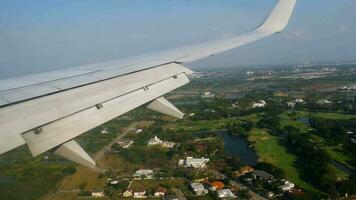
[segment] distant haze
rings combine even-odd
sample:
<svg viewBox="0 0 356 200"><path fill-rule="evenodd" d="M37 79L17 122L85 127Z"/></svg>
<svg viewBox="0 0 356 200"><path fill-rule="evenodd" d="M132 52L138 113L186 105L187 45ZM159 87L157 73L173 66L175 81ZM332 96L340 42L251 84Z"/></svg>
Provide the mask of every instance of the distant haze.
<svg viewBox="0 0 356 200"><path fill-rule="evenodd" d="M274 5L275 0L158 0L151 1L135 0L91 0L57 1L40 0L34 1L18 0L0 1L0 79L10 77L71 67L171 48L211 40L249 31L258 25ZM263 65L290 63L356 61L356 0L298 0L296 10L291 22L285 32L229 52L189 64L194 68L205 68L223 66Z"/></svg>

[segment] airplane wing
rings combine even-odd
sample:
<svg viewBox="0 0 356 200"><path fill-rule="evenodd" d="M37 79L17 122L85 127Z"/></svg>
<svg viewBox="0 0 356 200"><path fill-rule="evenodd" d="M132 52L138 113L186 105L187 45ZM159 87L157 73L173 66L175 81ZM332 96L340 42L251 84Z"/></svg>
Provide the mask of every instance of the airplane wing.
<svg viewBox="0 0 356 200"><path fill-rule="evenodd" d="M183 113L161 96L188 83L188 75L193 72L182 64L220 53L252 42L282 31L288 23L297 0L279 0L271 13L259 27L248 33L232 37L190 46L133 57L88 65L70 69L0 80L0 154L4 153L26 143L34 157L49 150L53 150L57 154L83 165L94 168L95 163L73 139L79 135L96 127L139 106L150 103L147 108L179 118L183 118Z"/></svg>

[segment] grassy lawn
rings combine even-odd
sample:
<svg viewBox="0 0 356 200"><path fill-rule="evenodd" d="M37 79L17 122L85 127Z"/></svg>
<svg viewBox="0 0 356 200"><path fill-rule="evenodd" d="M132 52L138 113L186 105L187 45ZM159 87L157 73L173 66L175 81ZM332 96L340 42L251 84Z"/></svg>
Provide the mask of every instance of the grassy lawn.
<svg viewBox="0 0 356 200"><path fill-rule="evenodd" d="M253 146L257 153L259 157L259 162L264 162L269 163L277 167L282 169L285 173L286 177L304 189L312 191L317 191L314 187L305 182L299 178L299 173L293 165L295 160L296 160L296 156L292 154L287 153L286 147L280 146L278 142L279 138L271 135L264 131L259 129L257 129L252 131L248 138L249 142L253 142Z"/></svg>
<svg viewBox="0 0 356 200"><path fill-rule="evenodd" d="M180 130L180 129L186 131L193 131L210 130L216 130L224 128L229 123L236 121L236 119L222 119L218 120L208 120L190 121L186 121L180 122L170 123L164 126L165 129Z"/></svg>
<svg viewBox="0 0 356 200"><path fill-rule="evenodd" d="M302 132L306 132L311 129L310 128L310 127L305 124L301 122L297 121L290 116L289 117L288 112L285 112L279 115L280 119L280 123L282 127L291 126L297 128Z"/></svg>
<svg viewBox="0 0 356 200"><path fill-rule="evenodd" d="M260 118L259 113L255 113L255 114L246 115L246 116L239 117L239 119L244 120L250 121L254 123L256 123L260 120L261 116Z"/></svg>
<svg viewBox="0 0 356 200"><path fill-rule="evenodd" d="M318 112L314 112L298 111L297 114L301 116L307 116L311 115L320 118L330 119L337 120L346 120L355 119L356 121L356 115L347 114L339 113L330 113Z"/></svg>

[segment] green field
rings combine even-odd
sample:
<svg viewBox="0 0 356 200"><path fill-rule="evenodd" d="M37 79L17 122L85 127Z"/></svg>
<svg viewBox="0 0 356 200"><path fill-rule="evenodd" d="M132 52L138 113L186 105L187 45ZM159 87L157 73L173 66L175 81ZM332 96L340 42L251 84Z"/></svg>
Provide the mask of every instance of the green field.
<svg viewBox="0 0 356 200"><path fill-rule="evenodd" d="M271 135L264 131L260 129L256 129L252 131L247 139L254 144L252 144L256 152L259 157L259 162L264 162L269 163L277 167L282 169L285 173L286 177L304 189L311 191L315 191L315 188L307 183L300 179L298 170L293 166L296 159L297 159L295 155L288 153L285 147L281 146L279 143L279 138Z"/></svg>
<svg viewBox="0 0 356 200"><path fill-rule="evenodd" d="M190 131L190 132L206 130L215 130L224 129L226 125L232 122L236 122L236 119L221 119L219 120L207 120L191 121L187 121L179 122L169 123L166 125L164 125L164 128L174 130L181 130L185 132Z"/></svg>
<svg viewBox="0 0 356 200"><path fill-rule="evenodd" d="M289 112L285 112L279 115L280 119L281 128L282 127L291 126L297 128L302 132L306 132L311 129L310 128L310 127L305 124L301 122L297 121L291 117L288 113Z"/></svg>
<svg viewBox="0 0 356 200"><path fill-rule="evenodd" d="M346 120L355 119L356 121L356 115L347 114L341 113L335 113L313 112L299 111L298 110L297 115L302 116L311 116L309 115L319 118L321 118L335 120Z"/></svg>

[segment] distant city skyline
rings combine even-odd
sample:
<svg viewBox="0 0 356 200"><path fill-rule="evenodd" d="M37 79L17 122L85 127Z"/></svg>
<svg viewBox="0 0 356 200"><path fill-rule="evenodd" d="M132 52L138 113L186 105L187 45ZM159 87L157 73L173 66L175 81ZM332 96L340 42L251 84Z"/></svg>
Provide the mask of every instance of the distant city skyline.
<svg viewBox="0 0 356 200"><path fill-rule="evenodd" d="M274 5L275 0L226 0L222 1L210 0L159 0L151 1L129 0L106 0L48 1L44 0L34 1L14 0L0 2L0 79L11 77L60 69L147 53L225 37L238 33L248 32L259 24ZM194 69L228 66L287 64L310 62L341 62L356 61L356 0L298 0L296 10L291 22L285 31L280 34L226 53L188 64Z"/></svg>

